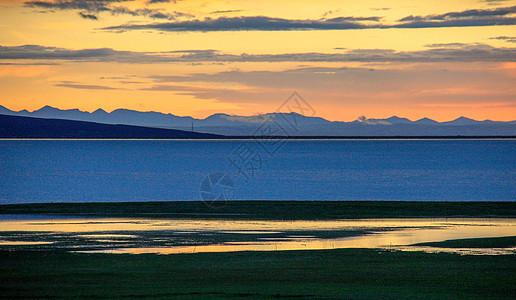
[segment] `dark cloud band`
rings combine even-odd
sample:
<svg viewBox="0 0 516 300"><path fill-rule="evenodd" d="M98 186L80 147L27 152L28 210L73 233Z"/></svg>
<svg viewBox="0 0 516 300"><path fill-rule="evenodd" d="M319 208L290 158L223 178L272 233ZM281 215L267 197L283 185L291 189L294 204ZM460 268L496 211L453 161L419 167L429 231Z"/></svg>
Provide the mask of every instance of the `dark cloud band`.
<svg viewBox="0 0 516 300"><path fill-rule="evenodd" d="M76 84L64 83L60 83L62 84L57 84L54 86L72 88L77 89L96 90L115 90L118 88L108 87L110 86L92 85Z"/></svg>
<svg viewBox="0 0 516 300"><path fill-rule="evenodd" d="M516 5L511 7L507 7L494 9L476 9L468 10L460 12L451 12L443 14L436 15L420 16L408 16L403 18L399 20L400 22L413 21L432 21L430 20L436 21L449 20L471 18L496 17L505 16L516 13Z"/></svg>
<svg viewBox="0 0 516 300"><path fill-rule="evenodd" d="M70 61L91 62L150 63L185 62L191 63L200 62L446 62L460 62L483 61L497 62L508 61L512 62L516 61L516 48L499 48L483 44L472 44L452 43L450 44L437 44L427 45L428 49L417 51L398 51L387 49L361 49L349 50L345 49L337 53L316 53L256 54L224 54L212 49L206 50L189 50L151 53L147 52L118 51L108 48L74 50L52 47L47 47L35 45L13 46L0 46L0 59L7 60L17 60L21 59L30 60Z"/></svg>
<svg viewBox="0 0 516 300"><path fill-rule="evenodd" d="M507 42L514 43L516 43L516 37L503 36L499 36L497 37L493 37L489 39L499 40L503 40Z"/></svg>
<svg viewBox="0 0 516 300"><path fill-rule="evenodd" d="M491 9L477 9L458 12L451 12L437 15L419 16L410 15L399 20L393 24L387 24L379 23L382 18L377 16L363 17L337 17L329 19L313 20L305 20L274 18L263 16L249 16L196 19L192 20L144 24L128 24L106 27L102 29L120 32L131 30L150 30L177 32L199 31L203 32L218 31L278 31L301 30L338 30L384 28L417 28L450 27L490 26L505 25L516 25L516 18L511 16L516 14L516 6Z"/></svg>
<svg viewBox="0 0 516 300"><path fill-rule="evenodd" d="M175 20L179 17L193 17L191 15L179 12L167 12L160 9L150 9L146 8L133 10L122 6L114 6L112 5L133 0L90 0L86 1L82 0L63 0L54 2L46 1L30 1L23 3L28 7L33 7L46 9L50 11L57 10L83 10L78 14L85 19L97 20L98 18L97 14L104 12L108 12L114 15L126 14L127 15L148 17L152 19L156 19ZM158 0L150 3L166 2Z"/></svg>

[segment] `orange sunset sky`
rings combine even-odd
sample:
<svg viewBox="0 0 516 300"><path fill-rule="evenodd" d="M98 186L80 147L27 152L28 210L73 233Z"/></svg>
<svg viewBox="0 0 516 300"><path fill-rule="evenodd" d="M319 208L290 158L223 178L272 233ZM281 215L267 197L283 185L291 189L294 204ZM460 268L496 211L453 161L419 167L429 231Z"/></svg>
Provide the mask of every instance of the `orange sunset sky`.
<svg viewBox="0 0 516 300"><path fill-rule="evenodd" d="M236 0L212 1L190 0L48 0L34 1L0 0L0 104L12 110L35 110L47 105L63 109L78 108L89 112L100 108L109 111L119 108L169 113L203 118L218 112L243 115L272 112L295 90L316 110L318 116L331 120L353 121L361 114L373 119L397 115L414 120L424 117L445 121L464 116L480 120L488 119L506 121L516 119L516 1L491 0L423 1L382 1L372 0L346 1L264 0L258 1Z"/></svg>

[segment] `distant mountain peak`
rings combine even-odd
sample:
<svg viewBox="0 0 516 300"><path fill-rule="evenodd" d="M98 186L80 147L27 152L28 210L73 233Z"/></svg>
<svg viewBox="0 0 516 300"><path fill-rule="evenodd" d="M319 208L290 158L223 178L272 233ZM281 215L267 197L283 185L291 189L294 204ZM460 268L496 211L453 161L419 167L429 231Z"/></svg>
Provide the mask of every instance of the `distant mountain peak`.
<svg viewBox="0 0 516 300"><path fill-rule="evenodd" d="M13 112L12 111L1 105L0 106L0 112L5 112L5 113L9 112Z"/></svg>
<svg viewBox="0 0 516 300"><path fill-rule="evenodd" d="M455 121L460 120L469 120L473 121L475 120L462 116L456 119L455 120Z"/></svg>
<svg viewBox="0 0 516 300"><path fill-rule="evenodd" d="M411 123L413 122L406 118L402 118L397 116L393 116L384 120L392 124L407 123Z"/></svg>
<svg viewBox="0 0 516 300"><path fill-rule="evenodd" d="M442 124L447 125L473 125L481 123L480 121L476 121L476 120L462 116L452 121L444 122L440 123Z"/></svg>
<svg viewBox="0 0 516 300"><path fill-rule="evenodd" d="M415 124L426 125L437 125L440 123L436 121L426 117L423 118L418 120L414 122Z"/></svg>
<svg viewBox="0 0 516 300"><path fill-rule="evenodd" d="M477 121L463 116L451 121L441 123L425 117L416 121L394 115L388 118L376 119L361 116L354 122L330 121L320 117L305 116L297 112L279 112L263 113L247 116L232 115L225 113L216 113L205 118L198 119L187 116L176 116L172 114L152 111L139 111L123 108L118 109L108 112L100 108L92 112L69 109L63 110L47 105L33 112L23 111L12 111L0 105L0 114L7 115L82 121L109 124L120 124L175 129L191 130L192 126L203 132L227 135L252 135L262 123L274 126L278 126L289 131L288 134L297 135L328 135L332 136L347 135L376 135L380 136L397 135L415 136L420 135L436 136L445 135L502 135L515 136L516 122Z"/></svg>
<svg viewBox="0 0 516 300"><path fill-rule="evenodd" d="M206 120L208 119L212 119L221 118L231 117L231 115L223 113L217 113L213 114L207 117Z"/></svg>
<svg viewBox="0 0 516 300"><path fill-rule="evenodd" d="M397 116L392 116L386 119L375 119L373 118L369 119L364 116L360 116L358 119L359 122L364 124L371 125L383 125L404 124L409 124L413 123L413 122L406 118L401 118Z"/></svg>
<svg viewBox="0 0 516 300"><path fill-rule="evenodd" d="M47 112L51 111L53 112L57 111L61 111L61 110L48 105L46 105L41 108L37 110L33 111L34 112Z"/></svg>
<svg viewBox="0 0 516 300"><path fill-rule="evenodd" d="M93 114L108 114L106 111L100 108L99 108L92 113Z"/></svg>

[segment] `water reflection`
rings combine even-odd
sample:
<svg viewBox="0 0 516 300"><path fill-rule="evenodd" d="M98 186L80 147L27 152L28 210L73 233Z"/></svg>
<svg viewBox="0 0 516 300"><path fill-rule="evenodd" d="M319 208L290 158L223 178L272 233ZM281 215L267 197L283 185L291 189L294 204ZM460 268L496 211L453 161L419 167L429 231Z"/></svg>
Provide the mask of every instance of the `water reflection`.
<svg viewBox="0 0 516 300"><path fill-rule="evenodd" d="M516 236L516 219L433 218L435 219L392 219L292 221L200 220L104 219L15 220L0 221L1 247L7 245L38 245L36 243L52 243L52 238L59 239L61 244L74 238L75 243L72 248L88 251L116 253L156 253L163 254L211 252L304 250L311 250L345 248L379 248L426 251L442 251L471 254L486 253L486 249L452 249L428 247L406 247L412 244L454 239ZM506 249L498 250L488 249L490 254L515 253L515 249ZM47 234L47 240L42 241L42 232ZM31 235L38 236L39 240L31 241ZM343 232L340 236L330 236L336 232ZM90 243L104 243L99 245Z"/></svg>

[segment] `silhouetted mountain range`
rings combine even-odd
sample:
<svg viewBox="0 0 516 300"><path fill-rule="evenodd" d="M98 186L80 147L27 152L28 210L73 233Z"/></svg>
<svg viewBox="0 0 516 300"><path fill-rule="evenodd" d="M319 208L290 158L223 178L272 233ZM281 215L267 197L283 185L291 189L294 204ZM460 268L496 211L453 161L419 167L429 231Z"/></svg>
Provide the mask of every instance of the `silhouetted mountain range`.
<svg viewBox="0 0 516 300"><path fill-rule="evenodd" d="M248 136L256 134L257 130L269 126L279 128L273 135L310 136L516 136L516 121L504 122L486 120L478 121L463 117L447 122L439 122L426 118L415 121L395 116L384 119L369 119L360 116L356 121L351 122L329 121L319 117L306 117L296 113L270 113L252 116L236 116L225 114L215 114L203 119L198 119L154 112L142 112L125 109L118 109L109 113L101 109L95 111L91 113L76 109L62 110L48 106L32 112L25 110L15 112L0 105L0 114L6 115L91 122L109 124L118 124L192 131L222 135L241 136Z"/></svg>
<svg viewBox="0 0 516 300"><path fill-rule="evenodd" d="M182 139L205 138L216 138L221 137L216 135L168 129L145 127L126 125L119 125L105 124L81 121L54 119L49 119L4 115L0 115L0 138L100 138L110 138L125 139L129 138L140 139Z"/></svg>

